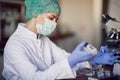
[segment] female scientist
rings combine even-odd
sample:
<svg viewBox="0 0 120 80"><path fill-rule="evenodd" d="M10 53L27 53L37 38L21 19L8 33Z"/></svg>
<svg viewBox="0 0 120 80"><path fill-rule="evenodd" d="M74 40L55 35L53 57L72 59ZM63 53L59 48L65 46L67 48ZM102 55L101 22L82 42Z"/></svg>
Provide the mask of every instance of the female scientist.
<svg viewBox="0 0 120 80"><path fill-rule="evenodd" d="M66 78L75 78L76 76L76 68L74 67L85 68L90 68L90 66L87 61L93 58L93 56L88 52L82 50L83 46L84 46L85 42L83 42L76 47L74 51L70 54L62 49L61 49L55 45L52 41L51 41L45 36L50 34L55 30L57 23L55 22L57 22L60 12L60 8L57 0L25 0L26 12L26 16L27 22L25 23L19 23L17 28L16 30L9 39L4 49L4 69L2 74L6 80L52 80ZM99 62L93 62L96 63L101 63ZM97 60L98 59L94 60L97 61ZM112 56L107 56L110 57Z"/></svg>

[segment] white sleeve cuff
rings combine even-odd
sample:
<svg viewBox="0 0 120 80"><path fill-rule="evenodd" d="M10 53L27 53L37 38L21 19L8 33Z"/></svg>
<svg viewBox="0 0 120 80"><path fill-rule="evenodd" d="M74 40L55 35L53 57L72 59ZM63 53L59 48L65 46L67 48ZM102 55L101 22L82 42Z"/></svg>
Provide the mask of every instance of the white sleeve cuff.
<svg viewBox="0 0 120 80"><path fill-rule="evenodd" d="M75 69L76 71L83 68L91 68L91 67L88 61L80 63L79 63L74 67L74 71Z"/></svg>

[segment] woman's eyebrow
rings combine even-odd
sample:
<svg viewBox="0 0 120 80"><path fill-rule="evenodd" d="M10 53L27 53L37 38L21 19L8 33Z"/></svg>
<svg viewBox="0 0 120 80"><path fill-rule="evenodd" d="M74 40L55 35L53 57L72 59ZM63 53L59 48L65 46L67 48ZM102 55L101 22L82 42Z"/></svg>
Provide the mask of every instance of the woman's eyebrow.
<svg viewBox="0 0 120 80"><path fill-rule="evenodd" d="M56 18L58 17L53 14L52 15L52 16L52 17Z"/></svg>

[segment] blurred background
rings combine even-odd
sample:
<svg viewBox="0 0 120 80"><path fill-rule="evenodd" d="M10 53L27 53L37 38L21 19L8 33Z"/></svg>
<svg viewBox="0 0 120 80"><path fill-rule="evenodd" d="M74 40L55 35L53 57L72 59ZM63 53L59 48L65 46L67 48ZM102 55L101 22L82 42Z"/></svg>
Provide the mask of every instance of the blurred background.
<svg viewBox="0 0 120 80"><path fill-rule="evenodd" d="M59 18L58 24L55 32L49 36L48 37L60 47L64 49L69 52L70 52L74 49L77 44L83 41L86 41L93 45L99 49L100 46L106 44L106 35L107 37L106 28L106 23L103 22L103 14L108 14L116 20L120 21L120 0L59 0L62 12ZM15 30L19 22L25 23L25 11L24 0L0 0L0 73L2 72L3 66L3 50L6 43L6 42L10 36ZM0 80L2 80L2 76L1 75Z"/></svg>

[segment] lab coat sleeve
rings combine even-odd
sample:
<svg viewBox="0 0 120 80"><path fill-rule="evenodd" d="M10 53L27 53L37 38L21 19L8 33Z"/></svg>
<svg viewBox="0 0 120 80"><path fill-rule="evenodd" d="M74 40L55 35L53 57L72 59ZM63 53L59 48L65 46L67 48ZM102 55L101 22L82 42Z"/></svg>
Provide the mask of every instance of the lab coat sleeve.
<svg viewBox="0 0 120 80"><path fill-rule="evenodd" d="M77 75L73 73L75 73L73 69L73 72L69 65L67 59L65 58L52 65L47 69L44 71L40 71L37 67L36 65L32 64L28 57L25 53L25 51L23 47L25 47L18 41L14 41L11 43L8 42L8 44L5 49L5 54L8 54L5 56L7 56L10 63L11 65L12 63L12 68L14 69L16 73L15 72L16 76L17 76L21 78L23 79L21 80L51 80L63 78L73 78Z"/></svg>
<svg viewBox="0 0 120 80"><path fill-rule="evenodd" d="M46 38L48 42L48 43L50 46L51 52L54 62L55 63L63 59L68 57L68 56L71 54L65 51L66 50L59 48L61 47L56 46L56 44L55 44L47 38Z"/></svg>

